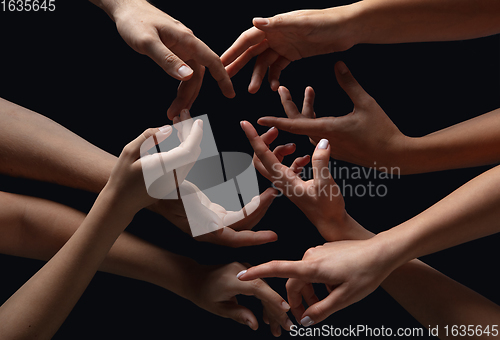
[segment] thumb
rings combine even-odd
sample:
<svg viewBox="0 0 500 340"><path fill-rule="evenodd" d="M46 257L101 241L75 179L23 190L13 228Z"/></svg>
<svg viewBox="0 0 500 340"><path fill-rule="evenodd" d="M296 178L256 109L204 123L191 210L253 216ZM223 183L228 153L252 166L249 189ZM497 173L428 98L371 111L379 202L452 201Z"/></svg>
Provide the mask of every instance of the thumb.
<svg viewBox="0 0 500 340"><path fill-rule="evenodd" d="M293 25L293 20L290 20L290 16L285 14L279 14L269 18L265 18L257 17L253 19L253 25L257 28L265 32L268 32L281 29L284 29Z"/></svg>
<svg viewBox="0 0 500 340"><path fill-rule="evenodd" d="M332 314L345 307L346 307L343 299L343 295L345 292L345 287L342 285L333 290L331 293L322 300L310 305L302 315L302 319L300 321L301 324L306 327L316 324L324 320Z"/></svg>
<svg viewBox="0 0 500 340"><path fill-rule="evenodd" d="M183 61L167 48L159 38L156 39L152 39L146 44L145 53L152 59L168 74L174 78L178 80L185 81L190 79L194 71Z"/></svg>
<svg viewBox="0 0 500 340"><path fill-rule="evenodd" d="M338 83L350 98L355 105L361 105L366 103L366 99L372 99L367 92L363 89L343 62L341 60L335 64L335 72Z"/></svg>
<svg viewBox="0 0 500 340"><path fill-rule="evenodd" d="M314 184L318 190L318 195L322 192L332 184L335 184L331 175L329 167L330 155L330 147L328 139L321 139L317 145L315 150L312 156L312 164L314 180Z"/></svg>

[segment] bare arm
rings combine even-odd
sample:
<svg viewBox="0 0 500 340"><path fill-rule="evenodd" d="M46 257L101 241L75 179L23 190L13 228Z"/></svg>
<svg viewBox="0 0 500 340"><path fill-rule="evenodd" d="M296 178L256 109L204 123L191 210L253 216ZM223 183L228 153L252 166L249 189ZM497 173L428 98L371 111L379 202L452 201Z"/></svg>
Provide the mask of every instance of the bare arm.
<svg viewBox="0 0 500 340"><path fill-rule="evenodd" d="M325 239L332 242L308 250L301 261L274 261L248 269L246 273L239 275L240 279L275 276L290 278L287 284L288 300L294 315L305 327L320 322L336 311L365 297L380 284L391 295L424 326L443 326L455 324L495 325L500 317L500 307L483 297L419 261L409 258L400 262L400 266L392 266L391 261L404 255L394 250L402 240L395 239L375 247L373 241L379 237L366 230L345 211L342 195L327 195L337 187L328 169L330 147L326 139L320 141L312 157L314 179L304 182L291 171L299 159L294 162L290 169L280 163L265 145L272 141L269 131L260 138L249 123L243 122L242 126L254 149L258 160L256 167L299 207L314 224ZM474 190L469 190L471 197L467 203L455 202L454 210L437 212L434 217L449 225L447 239L453 239L465 226L459 222L463 219L472 221L470 212L461 214L478 197ZM313 282L324 282L329 289L329 296L320 301L314 293ZM490 228L483 226L483 232L467 231L474 238L496 231L494 225ZM303 305L303 297L310 307L306 310ZM307 193L299 196L296 192ZM476 188L481 193L484 188ZM486 200L495 198L490 195ZM445 334L441 328L441 337ZM286 189L287 184L293 189ZM478 205L486 203L482 200ZM376 279L369 278L372 274ZM457 237L463 242L464 238Z"/></svg>
<svg viewBox="0 0 500 340"><path fill-rule="evenodd" d="M117 160L116 156L110 154L97 147L50 119L37 113L0 98L0 156L0 172L12 176L16 176L56 183L97 193L104 187ZM254 232L247 229L252 229L264 215L271 204L273 199L272 190L262 193L259 207L244 219L225 229L223 233L201 235L197 240L237 247L267 243L276 240L276 233L269 231L262 231ZM161 200L154 203L148 208L160 214L185 232L189 232L189 226L182 201L178 200Z"/></svg>
<svg viewBox="0 0 500 340"><path fill-rule="evenodd" d="M235 74L254 57L258 55L248 90L253 94L258 90L267 71L271 88L275 91L279 88L279 75L292 61L312 56L347 50L354 45L362 43L383 44L410 42L437 41L470 39L500 33L500 4L494 0L480 0L476 1L462 0L408 0L404 1L386 0L364 0L349 5L317 10L302 10L279 14L269 18L254 18L253 27L242 33L221 58L231 77Z"/></svg>
<svg viewBox="0 0 500 340"><path fill-rule="evenodd" d="M105 185L117 158L93 145L50 119L37 113L0 98L0 145L0 171L5 174L16 177L21 177L50 182L98 193Z"/></svg>
<svg viewBox="0 0 500 340"><path fill-rule="evenodd" d="M126 43L136 51L149 57L153 60L167 73L174 78L182 81L176 98L168 110L167 115L171 119L179 115L182 109L190 109L200 90L206 66L226 97L232 98L235 94L231 81L222 64L218 55L199 39L185 26L179 21L158 9L145 0L91 0L91 2L103 9L116 24L118 31Z"/></svg>
<svg viewBox="0 0 500 340"><path fill-rule="evenodd" d="M441 0L437 1L427 0L395 1L391 0L365 0L352 5L358 7L359 13L358 24L363 28L358 38L358 43L373 43L377 44L388 43L460 40L481 37L500 33L500 26L498 20L500 16L500 4L494 0L469 1L465 0Z"/></svg>
<svg viewBox="0 0 500 340"><path fill-rule="evenodd" d="M281 297L262 281L241 285L234 275L245 266L238 263L220 266L202 266L189 259L172 254L127 234L120 234L138 210L154 201L147 193L142 178L141 164L138 159L140 143L146 139L148 131L125 148L113 171L109 181L101 192L93 207L85 219L82 214L59 204L38 199L3 193L0 198L6 209L0 210L0 249L9 254L51 260L0 307L0 337L9 339L28 338L49 338L55 333L75 304L97 270L103 270L113 273L151 282L171 290L211 312L221 316L231 318L254 329L258 327L257 320L251 311L236 302L234 296L239 294L254 295L262 301L267 317L276 325L289 329L291 324L286 315L288 308ZM176 152L162 156L167 159Z"/></svg>
<svg viewBox="0 0 500 340"><path fill-rule="evenodd" d="M131 220L134 215L127 205L119 204L112 189L108 188L102 191L88 216L73 236L58 252L54 257L0 307L0 333L5 339L33 338L38 337L44 339L50 338L58 329L74 306L100 266L107 253L118 236Z"/></svg>
<svg viewBox="0 0 500 340"><path fill-rule="evenodd" d="M265 117L259 119L258 124L272 126L292 133L308 135L313 143L317 143L322 137L330 141L331 157L343 160L367 167L375 167L380 171L405 174L421 173L442 170L492 164L500 161L500 108L422 137L409 137L402 133L373 98L361 87L343 62L338 62L335 67L337 81L351 99L354 105L353 112L339 117L327 117L317 118L313 107L315 94L311 87L306 88L302 112L299 112L292 99L290 92L284 86L280 87L279 92L287 118Z"/></svg>

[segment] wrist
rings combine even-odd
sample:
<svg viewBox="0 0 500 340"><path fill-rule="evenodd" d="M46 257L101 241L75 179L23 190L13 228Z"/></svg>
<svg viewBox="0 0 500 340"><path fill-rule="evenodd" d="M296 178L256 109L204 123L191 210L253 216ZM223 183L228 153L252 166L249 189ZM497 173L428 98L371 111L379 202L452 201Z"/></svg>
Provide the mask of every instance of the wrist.
<svg viewBox="0 0 500 340"><path fill-rule="evenodd" d="M106 205L109 212L113 214L118 214L124 218L132 220L136 213L141 210L141 208L129 203L129 201L124 194L113 185L110 185L108 180L108 183L104 187L97 198L96 203L100 201L107 201Z"/></svg>
<svg viewBox="0 0 500 340"><path fill-rule="evenodd" d="M118 14L136 2L148 2L145 0L89 0L93 3L99 7L108 14L108 15L115 23L117 19Z"/></svg>
<svg viewBox="0 0 500 340"><path fill-rule="evenodd" d="M322 231L321 233L324 239L329 242L345 240L357 240L368 239L374 236L374 234L364 228L354 219L347 213L344 208L343 214L337 218L333 220L328 221L322 228L318 227L318 229Z"/></svg>
<svg viewBox="0 0 500 340"><path fill-rule="evenodd" d="M439 170L439 169L434 168L432 153L425 136L423 137L409 137L406 136L396 143L400 146L393 156L394 162L390 165L397 168L401 174L413 174Z"/></svg>
<svg viewBox="0 0 500 340"><path fill-rule="evenodd" d="M176 282L176 288L166 288L184 298L196 304L197 296L199 289L199 273L203 272L204 266L199 264L193 259L178 255L176 255L180 257L176 263L177 270L177 274L174 278L170 277L166 279L170 281L169 284L173 282L172 281Z"/></svg>
<svg viewBox="0 0 500 340"><path fill-rule="evenodd" d="M329 8L324 10L327 18L327 26L334 36L332 41L338 40L339 27L346 35L343 37L344 43L338 50L346 50L355 45L361 43L365 32L365 25L364 25L361 17L362 11L362 1L353 4L342 6Z"/></svg>
<svg viewBox="0 0 500 340"><path fill-rule="evenodd" d="M373 253L380 257L380 263L383 263L387 267L389 271L392 271L404 264L415 258L411 251L411 245L408 238L403 237L398 233L399 229L393 228L388 230L375 235L375 236L368 240L373 248Z"/></svg>

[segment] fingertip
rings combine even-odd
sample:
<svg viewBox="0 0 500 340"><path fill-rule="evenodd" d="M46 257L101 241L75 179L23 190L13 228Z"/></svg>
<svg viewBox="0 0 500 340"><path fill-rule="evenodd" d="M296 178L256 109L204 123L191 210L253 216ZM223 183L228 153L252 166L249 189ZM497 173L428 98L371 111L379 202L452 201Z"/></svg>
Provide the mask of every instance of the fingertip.
<svg viewBox="0 0 500 340"><path fill-rule="evenodd" d="M246 274L247 270L244 270L240 271L238 274L237 272L236 278L243 281L244 279L241 277L244 276Z"/></svg>
<svg viewBox="0 0 500 340"><path fill-rule="evenodd" d="M277 91L279 90L280 86L280 82L277 80L272 80L270 84L270 86L271 90L276 92Z"/></svg>
<svg viewBox="0 0 500 340"><path fill-rule="evenodd" d="M262 117L257 120L257 124L264 126L270 126L272 123L270 119L268 118L270 117Z"/></svg>
<svg viewBox="0 0 500 340"><path fill-rule="evenodd" d="M193 70L188 66L184 64L177 69L177 74L179 78L179 80L183 81L187 81L188 80L192 77L193 73Z"/></svg>
<svg viewBox="0 0 500 340"><path fill-rule="evenodd" d="M335 64L335 68L340 75L344 75L348 74L349 70L346 65L343 61L339 61Z"/></svg>
<svg viewBox="0 0 500 340"><path fill-rule="evenodd" d="M319 141L320 142L316 145L316 149L323 150L328 149L330 145L329 144L329 140L324 138Z"/></svg>
<svg viewBox="0 0 500 340"><path fill-rule="evenodd" d="M266 18L256 17L252 20L253 25L258 28L260 27L264 27L268 25L269 25L270 21Z"/></svg>
<svg viewBox="0 0 500 340"><path fill-rule="evenodd" d="M227 98L231 99L235 97L236 95L234 88L233 88L231 84L231 88L229 90L223 91L224 96Z"/></svg>
<svg viewBox="0 0 500 340"><path fill-rule="evenodd" d="M314 324L314 320L309 316L303 316L303 317L300 321L300 322L304 327L308 327Z"/></svg>

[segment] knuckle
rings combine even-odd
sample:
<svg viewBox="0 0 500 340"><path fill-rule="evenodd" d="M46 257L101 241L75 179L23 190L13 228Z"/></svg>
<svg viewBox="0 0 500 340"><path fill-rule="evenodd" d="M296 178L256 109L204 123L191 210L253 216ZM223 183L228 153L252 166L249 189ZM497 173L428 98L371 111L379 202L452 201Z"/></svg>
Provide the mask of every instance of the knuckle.
<svg viewBox="0 0 500 340"><path fill-rule="evenodd" d="M228 265L229 268L235 271L237 271L241 270L246 269L241 263L235 261L229 264Z"/></svg>
<svg viewBox="0 0 500 340"><path fill-rule="evenodd" d="M253 289L255 290L259 290L261 289L263 285L263 281L259 279L254 280L250 281L250 283Z"/></svg>
<svg viewBox="0 0 500 340"><path fill-rule="evenodd" d="M287 291L291 291L294 287L294 281L292 279L288 279L285 285L285 287Z"/></svg>
<svg viewBox="0 0 500 340"><path fill-rule="evenodd" d="M314 248L309 248L304 254L303 258L312 257L316 251L316 249Z"/></svg>
<svg viewBox="0 0 500 340"><path fill-rule="evenodd" d="M281 24L283 23L285 18L284 19L284 15L278 14L280 15L277 15L272 18L272 22L277 25Z"/></svg>
<svg viewBox="0 0 500 340"><path fill-rule="evenodd" d="M149 34L144 34L137 40L136 44L136 48L138 52L143 54L147 52L155 42L155 37Z"/></svg>
<svg viewBox="0 0 500 340"><path fill-rule="evenodd" d="M164 58L164 64L168 67L173 66L178 63L179 60L177 56L176 55L172 53L168 53Z"/></svg>
<svg viewBox="0 0 500 340"><path fill-rule="evenodd" d="M312 316L316 316L316 318L313 317L313 319L315 319L322 318L323 314L324 316L325 311L323 307L320 305L316 304L311 306L310 307L310 315Z"/></svg>

